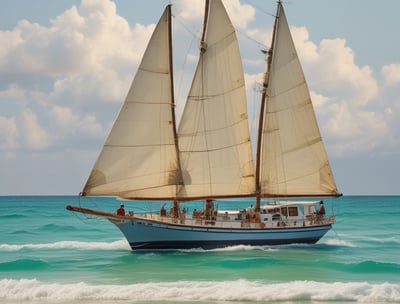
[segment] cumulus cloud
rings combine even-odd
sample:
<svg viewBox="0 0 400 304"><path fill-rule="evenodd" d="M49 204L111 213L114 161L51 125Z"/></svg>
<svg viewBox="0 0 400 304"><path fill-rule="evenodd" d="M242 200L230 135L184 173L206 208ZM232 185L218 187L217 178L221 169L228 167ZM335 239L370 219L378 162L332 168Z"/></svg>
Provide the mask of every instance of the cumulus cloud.
<svg viewBox="0 0 400 304"><path fill-rule="evenodd" d="M103 129L101 125L93 114L86 114L82 116L78 114L73 112L71 108L59 106L55 106L51 111L51 121L57 131L57 137L70 135L75 136L93 136L97 137L96 134L103 134Z"/></svg>
<svg viewBox="0 0 400 304"><path fill-rule="evenodd" d="M126 76L127 70L132 76L132 69L137 65L154 25L145 26L136 25L132 30L126 20L116 14L116 8L114 3L108 0L96 1L83 0L79 7L74 6L51 21L49 27L44 26L24 20L20 21L12 32L0 32L2 37L8 41L2 48L0 59L0 68L4 71L15 74L14 83L29 76L34 77L30 81L44 81L46 77L51 77L50 81L68 79L71 85L74 81L85 81L84 77L91 77L98 82L107 83L107 78L111 77L110 82L117 86L126 81L124 77L119 79L115 74L115 70ZM102 93L112 90L111 86ZM109 94L114 97L115 93Z"/></svg>
<svg viewBox="0 0 400 304"><path fill-rule="evenodd" d="M9 102L24 102L27 98L25 89L15 84L10 84L9 86L2 91L0 91L0 98Z"/></svg>
<svg viewBox="0 0 400 304"><path fill-rule="evenodd" d="M26 145L34 150L42 150L46 148L50 145L50 140L49 135L45 128L42 127L38 121L37 116L32 110L28 108L22 114L22 125L24 133L24 138Z"/></svg>
<svg viewBox="0 0 400 304"><path fill-rule="evenodd" d="M11 31L0 31L0 101L2 105L0 120L0 148L4 153L15 153L20 149L43 151L67 146L77 150L90 141L103 142L121 102L125 97L134 73L155 25L129 24L117 12L115 3L109 0L82 0L80 5L70 7L44 25L21 19ZM309 85L320 125L325 141L338 153L370 151L379 146L388 145L388 137L393 147L400 139L398 122L400 107L400 63L387 64L380 70L382 80L375 78L371 66L359 66L356 62L357 55L344 38L327 38L320 41L311 41L307 29L303 27L293 27L293 36ZM255 8L238 0L224 1L234 25L247 36L259 41L259 45L238 34L241 44L241 51L246 71L246 80L250 106L249 118L254 118L258 104L251 94L262 80L265 63L260 51L260 44L269 44L271 29L254 27L252 22L255 16ZM188 22L199 25L202 21L203 2L199 1L177 0L173 13ZM181 79L176 72L177 96L186 92L179 85L190 86L190 78ZM197 48L185 57L187 62L194 63L198 53ZM247 53L250 48L256 49L257 55ZM183 52L186 48L176 47L174 51ZM179 44L183 39L179 36L174 38ZM192 44L197 45L197 37L192 38ZM256 130L256 124L252 119L252 130ZM181 30L183 26L178 24L175 29Z"/></svg>
<svg viewBox="0 0 400 304"><path fill-rule="evenodd" d="M255 9L250 4L242 3L238 0L225 0L223 2L226 9L232 22L237 29L245 29L249 22L255 19ZM204 6L205 8L204 2L200 1L186 0L177 0L176 3L177 11L177 15L185 20L196 20L202 22L203 18Z"/></svg>
<svg viewBox="0 0 400 304"><path fill-rule="evenodd" d="M177 13L180 17L186 20L202 20L203 16L204 7L204 3L201 1L196 1L178 0L176 4L178 12Z"/></svg>
<svg viewBox="0 0 400 304"><path fill-rule="evenodd" d="M389 86L397 85L400 84L400 64L391 64L383 67L381 72L383 76L385 84Z"/></svg>
<svg viewBox="0 0 400 304"><path fill-rule="evenodd" d="M360 106L366 105L375 98L378 92L378 83L373 77L371 68L369 66L359 67L355 62L355 55L351 47L347 45L345 39L323 39L318 45L311 41L310 42L308 33L305 28L293 28L293 35L299 55L311 84L315 88L321 90L331 95L337 95L345 97L348 102ZM340 92L337 91L340 87Z"/></svg>
<svg viewBox="0 0 400 304"><path fill-rule="evenodd" d="M383 84L380 84L380 80L375 78L371 66L360 66L356 64L356 55L351 47L345 40L340 38L324 39L318 42L310 40L308 30L304 27L291 27L292 34L311 92L311 96L320 126L322 134L330 152L337 155L360 153L369 153L383 146L392 147L398 145L400 140L398 123L399 119L400 101L399 93L400 83L400 64L392 64L382 68ZM246 75L246 82L248 86L248 96L251 96L258 84L262 82L262 73ZM244 59L245 64L260 65L264 63ZM255 33L255 29L250 29L248 33ZM250 104L254 102L250 97Z"/></svg>
<svg viewBox="0 0 400 304"><path fill-rule="evenodd" d="M0 150L6 151L10 151L10 152L18 148L17 137L18 133L16 124L15 117L6 117L0 116Z"/></svg>
<svg viewBox="0 0 400 304"><path fill-rule="evenodd" d="M79 6L73 6L51 20L49 27L25 20L20 20L13 30L0 32L2 43L0 50L0 98L5 116L14 119L2 118L1 147L10 149L18 146L34 150L42 150L52 147L77 144L77 137L83 142L105 136L106 129L114 118L111 114L117 112L120 102L125 97L135 69L144 51L145 46L155 25L145 25L137 24L130 27L126 20L117 14L115 2L107 0L96 1L83 0ZM22 134L18 138L15 134Z"/></svg>
<svg viewBox="0 0 400 304"><path fill-rule="evenodd" d="M382 106L384 93L384 89L374 77L371 68L367 66L359 67L354 60L356 55L345 39L324 39L317 44L309 40L308 31L304 28L294 28L293 34L300 58L304 66L306 77L312 92L312 97L323 134L329 139L325 142L333 142L330 148L334 153L341 154L351 152L361 153L370 151L381 145L386 144L392 132L388 119L388 111ZM391 79L396 79L396 68L389 68L382 71Z"/></svg>
<svg viewBox="0 0 400 304"><path fill-rule="evenodd" d="M238 30L244 29L247 28L249 22L250 22L254 20L256 11L255 10L252 6L247 4L243 4L238 0L228 0L230 1L225 1L224 4L229 15L232 21L232 22Z"/></svg>

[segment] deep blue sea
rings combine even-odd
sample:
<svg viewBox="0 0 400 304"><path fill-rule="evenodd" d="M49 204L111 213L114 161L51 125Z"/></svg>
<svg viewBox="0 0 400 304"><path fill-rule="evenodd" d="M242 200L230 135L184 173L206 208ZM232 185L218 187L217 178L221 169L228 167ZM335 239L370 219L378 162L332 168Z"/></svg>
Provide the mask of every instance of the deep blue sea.
<svg viewBox="0 0 400 304"><path fill-rule="evenodd" d="M67 196L0 196L0 303L153 303L260 303L301 304L316 303L400 303L400 196L347 196L337 199L326 199L327 210L334 210L337 222L329 233L315 245L293 245L260 247L238 246L215 250L203 250L197 249L160 252L132 252L119 230L107 220L69 212L64 207L69 204L110 211L114 211L120 203L112 198L80 198ZM160 205L125 202L126 209L140 212L147 208L157 210ZM239 207L250 205L248 200L230 202ZM187 208L194 208L196 204L190 203ZM221 209L225 203L219 202Z"/></svg>

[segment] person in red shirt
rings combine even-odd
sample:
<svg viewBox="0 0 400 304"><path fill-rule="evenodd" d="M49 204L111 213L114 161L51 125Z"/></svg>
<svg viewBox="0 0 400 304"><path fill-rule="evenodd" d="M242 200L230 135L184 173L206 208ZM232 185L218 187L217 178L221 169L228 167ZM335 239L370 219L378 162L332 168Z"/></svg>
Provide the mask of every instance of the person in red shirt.
<svg viewBox="0 0 400 304"><path fill-rule="evenodd" d="M125 216L125 213L124 206L125 205L121 204L119 209L117 211L117 215L121 216Z"/></svg>

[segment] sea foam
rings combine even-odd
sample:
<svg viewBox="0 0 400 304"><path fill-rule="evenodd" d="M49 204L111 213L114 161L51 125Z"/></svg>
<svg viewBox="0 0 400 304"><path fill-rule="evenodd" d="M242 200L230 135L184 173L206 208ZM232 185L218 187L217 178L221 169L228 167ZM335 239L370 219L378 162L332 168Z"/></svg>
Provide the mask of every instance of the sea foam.
<svg viewBox="0 0 400 304"><path fill-rule="evenodd" d="M190 301L301 301L338 301L379 303L400 301L400 284L385 283L375 284L360 282L346 282L326 283L311 281L296 281L284 283L268 283L257 281L240 280L232 281L216 281L212 282L196 281L163 282L141 283L125 285L90 285L86 283L72 283L68 284L46 283L33 279L23 279L19 280L3 279L0 283L0 300L25 301L53 300L62 301L137 301L167 301L171 302Z"/></svg>
<svg viewBox="0 0 400 304"><path fill-rule="evenodd" d="M240 245L235 245L233 246L229 246L220 248L210 249L195 248L189 249L181 249L178 251L183 252L232 252L239 251L237 252L248 251L260 251L258 250L265 251L280 251L279 247L271 248L273 247L267 246L260 246Z"/></svg>
<svg viewBox="0 0 400 304"><path fill-rule="evenodd" d="M356 245L349 241L338 239L326 239L328 240L323 240L318 244L324 244L332 246L349 247L357 247Z"/></svg>
<svg viewBox="0 0 400 304"><path fill-rule="evenodd" d="M30 244L21 244L17 245L9 244L0 244L0 251L17 251L23 249L69 249L92 250L116 250L120 249L127 250L131 250L128 242L124 239L116 241L112 242L91 242L69 241L61 241L52 243Z"/></svg>

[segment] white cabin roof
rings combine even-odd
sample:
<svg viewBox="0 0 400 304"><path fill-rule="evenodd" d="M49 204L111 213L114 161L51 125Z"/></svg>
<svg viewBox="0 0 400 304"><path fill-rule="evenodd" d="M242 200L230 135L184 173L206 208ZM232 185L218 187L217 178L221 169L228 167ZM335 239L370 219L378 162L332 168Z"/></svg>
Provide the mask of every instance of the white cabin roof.
<svg viewBox="0 0 400 304"><path fill-rule="evenodd" d="M308 206L315 205L320 203L320 201L287 201L285 202L278 202L270 203L266 205L261 206L261 209L272 209L282 207L302 206Z"/></svg>

